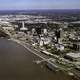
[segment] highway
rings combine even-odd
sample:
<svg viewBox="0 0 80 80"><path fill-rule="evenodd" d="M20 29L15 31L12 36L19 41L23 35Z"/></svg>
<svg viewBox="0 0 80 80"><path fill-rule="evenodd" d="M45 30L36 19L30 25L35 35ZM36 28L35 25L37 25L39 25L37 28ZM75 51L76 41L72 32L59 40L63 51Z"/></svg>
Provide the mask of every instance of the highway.
<svg viewBox="0 0 80 80"><path fill-rule="evenodd" d="M29 51L35 55L42 59L42 62L45 61L50 64L50 65L55 66L59 68L58 66L53 63L51 63L50 59L51 57L46 55L35 49L30 45L27 43L26 44L24 43L20 44L23 46ZM72 73L74 73L75 77L79 80L80 76L80 72L78 72L78 71L74 69L75 70L71 70Z"/></svg>
<svg viewBox="0 0 80 80"><path fill-rule="evenodd" d="M16 42L20 45L24 47L26 49L33 54L37 56L43 60L46 60L50 58L51 57L42 53L36 49L35 49L28 43L23 42L15 39L10 39L15 42Z"/></svg>
<svg viewBox="0 0 80 80"><path fill-rule="evenodd" d="M56 73L56 74L49 70L45 67L43 66L44 67L40 67L42 66L41 64L39 65L36 64L32 61L38 60L42 60L42 58L40 58L35 55L25 48L19 44L18 44L15 42L5 39L1 38L0 41L0 80L64 80L64 78L66 77L66 79L67 80L72 80L67 78L70 78L68 77L64 74L58 73ZM62 77L63 76L65 75L66 76L65 77ZM58 75L59 77L59 78L57 77Z"/></svg>
<svg viewBox="0 0 80 80"><path fill-rule="evenodd" d="M50 64L54 69L55 65L57 70L59 68L56 64L51 62L50 59L51 61L51 57L40 52L41 51L36 50L30 45L27 43L17 40L12 39L14 40L12 41L15 41L26 49L31 53L37 56L43 60L38 61L41 62L45 61L49 64ZM38 63L37 62L37 64L38 64Z"/></svg>

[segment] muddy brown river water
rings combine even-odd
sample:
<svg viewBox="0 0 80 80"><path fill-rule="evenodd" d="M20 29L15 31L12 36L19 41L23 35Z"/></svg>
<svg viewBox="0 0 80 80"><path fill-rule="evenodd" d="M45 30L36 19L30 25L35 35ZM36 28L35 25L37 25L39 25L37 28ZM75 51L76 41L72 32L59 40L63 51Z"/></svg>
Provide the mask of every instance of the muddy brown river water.
<svg viewBox="0 0 80 80"><path fill-rule="evenodd" d="M72 80L72 78L68 76L61 72L56 72L50 71L47 67L43 67L45 66L35 64L33 61L39 59L39 58L27 50L23 47L16 43L5 39L0 39L0 80Z"/></svg>

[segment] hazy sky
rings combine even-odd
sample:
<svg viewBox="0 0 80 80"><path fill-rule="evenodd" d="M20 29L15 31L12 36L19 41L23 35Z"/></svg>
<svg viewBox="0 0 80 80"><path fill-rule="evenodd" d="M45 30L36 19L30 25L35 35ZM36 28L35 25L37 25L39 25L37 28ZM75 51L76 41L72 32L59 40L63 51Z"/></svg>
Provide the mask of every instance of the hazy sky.
<svg viewBox="0 0 80 80"><path fill-rule="evenodd" d="M15 9L13 10L20 9L66 9L64 8L69 9L80 9L80 0L0 0L0 10L8 9L6 10L11 9Z"/></svg>

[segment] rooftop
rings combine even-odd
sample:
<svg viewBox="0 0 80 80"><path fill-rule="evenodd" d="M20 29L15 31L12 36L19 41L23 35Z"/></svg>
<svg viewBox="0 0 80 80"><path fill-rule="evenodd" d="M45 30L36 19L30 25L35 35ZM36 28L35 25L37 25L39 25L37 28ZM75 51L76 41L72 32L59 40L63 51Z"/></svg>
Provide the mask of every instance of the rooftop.
<svg viewBox="0 0 80 80"><path fill-rule="evenodd" d="M68 53L67 56L74 58L80 58L80 53Z"/></svg>

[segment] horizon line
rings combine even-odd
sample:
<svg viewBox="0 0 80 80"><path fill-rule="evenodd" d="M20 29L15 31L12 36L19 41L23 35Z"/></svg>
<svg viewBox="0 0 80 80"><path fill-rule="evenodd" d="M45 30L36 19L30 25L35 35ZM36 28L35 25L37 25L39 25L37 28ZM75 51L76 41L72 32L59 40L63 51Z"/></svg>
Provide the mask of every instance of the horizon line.
<svg viewBox="0 0 80 80"><path fill-rule="evenodd" d="M0 11L9 10L80 10L80 9L76 8L78 9L72 8L74 9L70 8L68 9L66 8L62 9L64 8L60 9L0 9Z"/></svg>

